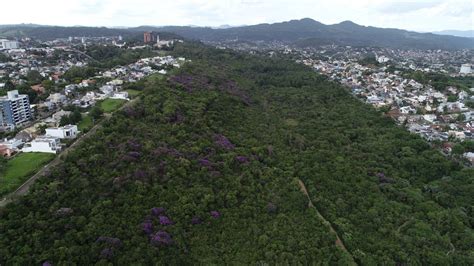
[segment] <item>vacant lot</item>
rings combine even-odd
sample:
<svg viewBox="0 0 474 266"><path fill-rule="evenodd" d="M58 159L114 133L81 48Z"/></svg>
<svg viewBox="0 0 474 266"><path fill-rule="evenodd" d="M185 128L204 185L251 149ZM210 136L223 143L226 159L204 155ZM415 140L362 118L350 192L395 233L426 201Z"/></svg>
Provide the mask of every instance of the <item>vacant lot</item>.
<svg viewBox="0 0 474 266"><path fill-rule="evenodd" d="M0 196L7 194L14 191L22 184L31 176L35 173L43 166L54 158L56 156L54 154L44 153L22 153L7 162L7 168L4 176L0 176Z"/></svg>
<svg viewBox="0 0 474 266"><path fill-rule="evenodd" d="M142 93L142 92L138 90L129 89L125 91L129 92L128 93L130 98L134 98Z"/></svg>
<svg viewBox="0 0 474 266"><path fill-rule="evenodd" d="M100 107L104 112L109 113L110 113L118 109L125 101L126 100L116 99L106 99L100 103Z"/></svg>
<svg viewBox="0 0 474 266"><path fill-rule="evenodd" d="M80 121L78 125L78 129L83 132L84 130L88 130L92 128L93 124L92 117L89 115L83 115L83 117L81 121Z"/></svg>

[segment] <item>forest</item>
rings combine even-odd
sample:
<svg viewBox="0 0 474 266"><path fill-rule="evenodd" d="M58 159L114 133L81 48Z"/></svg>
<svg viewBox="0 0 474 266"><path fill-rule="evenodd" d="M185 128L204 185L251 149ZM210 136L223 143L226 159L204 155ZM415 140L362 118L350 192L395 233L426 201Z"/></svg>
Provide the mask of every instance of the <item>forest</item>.
<svg viewBox="0 0 474 266"><path fill-rule="evenodd" d="M37 182L30 193L0 210L0 265L59 265L80 264L155 265L236 264L445 265L474 265L474 171L449 160L418 136L411 134L378 111L354 98L341 86L313 72L310 68L282 59L248 55L226 50L218 50L199 44L187 43L176 46L172 54L192 60L166 79L151 76L143 83L141 98L116 113L92 136L63 158L63 163ZM299 184L304 184L314 208L308 207L308 201ZM336 244L336 233L346 250ZM328 221L334 232L321 217Z"/></svg>

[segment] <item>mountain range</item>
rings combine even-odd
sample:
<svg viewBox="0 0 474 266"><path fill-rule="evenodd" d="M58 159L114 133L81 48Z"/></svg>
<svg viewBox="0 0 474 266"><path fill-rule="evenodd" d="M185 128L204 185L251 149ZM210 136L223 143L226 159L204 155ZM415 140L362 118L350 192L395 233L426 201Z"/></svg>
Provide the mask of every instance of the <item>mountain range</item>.
<svg viewBox="0 0 474 266"><path fill-rule="evenodd" d="M474 39L452 36L448 36L429 33L420 33L397 29L371 27L359 25L350 21L345 21L337 24L327 25L308 18L298 20L294 20L278 23L247 26L215 28L207 27L183 26L167 26L163 27L143 26L123 29L99 27L67 27L28 25L28 24L4 26L0 26L0 37L18 37L25 36L42 39L66 38L70 36L89 36L93 37L121 35L125 37L139 38L141 31L153 31L173 33L188 39L193 39L208 42L231 42L242 41L246 42L267 41L276 41L301 46L315 46L331 44L342 45L383 47L405 49L474 49Z"/></svg>
<svg viewBox="0 0 474 266"><path fill-rule="evenodd" d="M449 35L453 36L470 38L474 38L474 30L468 30L464 31L456 30L446 30L444 31L440 31L432 32L432 33L440 35Z"/></svg>

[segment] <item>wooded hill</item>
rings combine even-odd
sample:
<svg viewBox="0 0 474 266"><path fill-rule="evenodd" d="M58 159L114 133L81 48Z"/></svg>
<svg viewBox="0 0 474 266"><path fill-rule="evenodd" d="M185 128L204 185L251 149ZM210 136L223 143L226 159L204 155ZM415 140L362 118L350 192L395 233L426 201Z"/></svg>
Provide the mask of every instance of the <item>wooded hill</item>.
<svg viewBox="0 0 474 266"><path fill-rule="evenodd" d="M0 211L0 264L105 264L109 262L120 265L141 264L253 264L257 263L308 264L377 264L472 265L474 261L473 205L474 172L446 159L419 137L395 125L390 119L354 98L342 87L325 79L304 66L280 59L245 55L229 51L220 51L199 45L186 44L176 46L174 54L193 60L168 78L149 77L138 102L115 114L98 132L65 158L63 164L35 184L33 192ZM336 246L336 236L318 215L317 210L331 224L347 249ZM308 207L308 198L301 192L299 181L303 183L315 208Z"/></svg>

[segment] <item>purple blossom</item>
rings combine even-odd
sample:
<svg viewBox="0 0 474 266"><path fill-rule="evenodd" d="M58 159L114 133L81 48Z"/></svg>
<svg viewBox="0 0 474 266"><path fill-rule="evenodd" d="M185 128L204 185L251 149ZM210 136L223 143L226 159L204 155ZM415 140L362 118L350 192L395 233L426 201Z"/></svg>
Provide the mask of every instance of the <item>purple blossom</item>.
<svg viewBox="0 0 474 266"><path fill-rule="evenodd" d="M229 150L233 150L235 147L230 141L228 138L223 135L219 134L216 134L214 137L214 143L218 146L224 149Z"/></svg>
<svg viewBox="0 0 474 266"><path fill-rule="evenodd" d="M216 218L214 219L220 218L221 214L217 211L210 211L210 215L214 218Z"/></svg>
<svg viewBox="0 0 474 266"><path fill-rule="evenodd" d="M172 225L173 223L167 216L161 215L159 217L159 221L161 225Z"/></svg>
<svg viewBox="0 0 474 266"><path fill-rule="evenodd" d="M212 168L213 164L211 161L205 158L201 159L199 159L198 162L201 166L209 168Z"/></svg>
<svg viewBox="0 0 474 266"><path fill-rule="evenodd" d="M152 215L157 216L161 215L165 213L166 209L162 207L155 207L151 209L151 211Z"/></svg>
<svg viewBox="0 0 474 266"><path fill-rule="evenodd" d="M239 163L244 164L250 163L248 162L251 160L248 160L250 159L244 156L237 156L236 159Z"/></svg>
<svg viewBox="0 0 474 266"><path fill-rule="evenodd" d="M153 233L153 223L149 220L148 220L143 223L142 224L142 228L144 233L149 234Z"/></svg>
<svg viewBox="0 0 474 266"><path fill-rule="evenodd" d="M110 248L106 248L102 250L99 257L102 259L108 259L106 260L112 259L114 254L112 249Z"/></svg>
<svg viewBox="0 0 474 266"><path fill-rule="evenodd" d="M202 223L202 219L199 217L196 216L192 218L191 223L194 225L200 224Z"/></svg>
<svg viewBox="0 0 474 266"><path fill-rule="evenodd" d="M127 143L130 149L134 151L140 151L142 146L137 140L131 139L133 140L129 140Z"/></svg>
<svg viewBox="0 0 474 266"><path fill-rule="evenodd" d="M133 157L138 159L139 157L140 159L141 154L139 152L131 151L133 152L129 152L128 155L128 156Z"/></svg>
<svg viewBox="0 0 474 266"><path fill-rule="evenodd" d="M161 230L151 237L151 243L156 246L163 246L170 245L174 242L173 241L170 234L165 231L163 231Z"/></svg>
<svg viewBox="0 0 474 266"><path fill-rule="evenodd" d="M42 266L52 266L52 264L48 261L44 261L46 262L43 262Z"/></svg>

